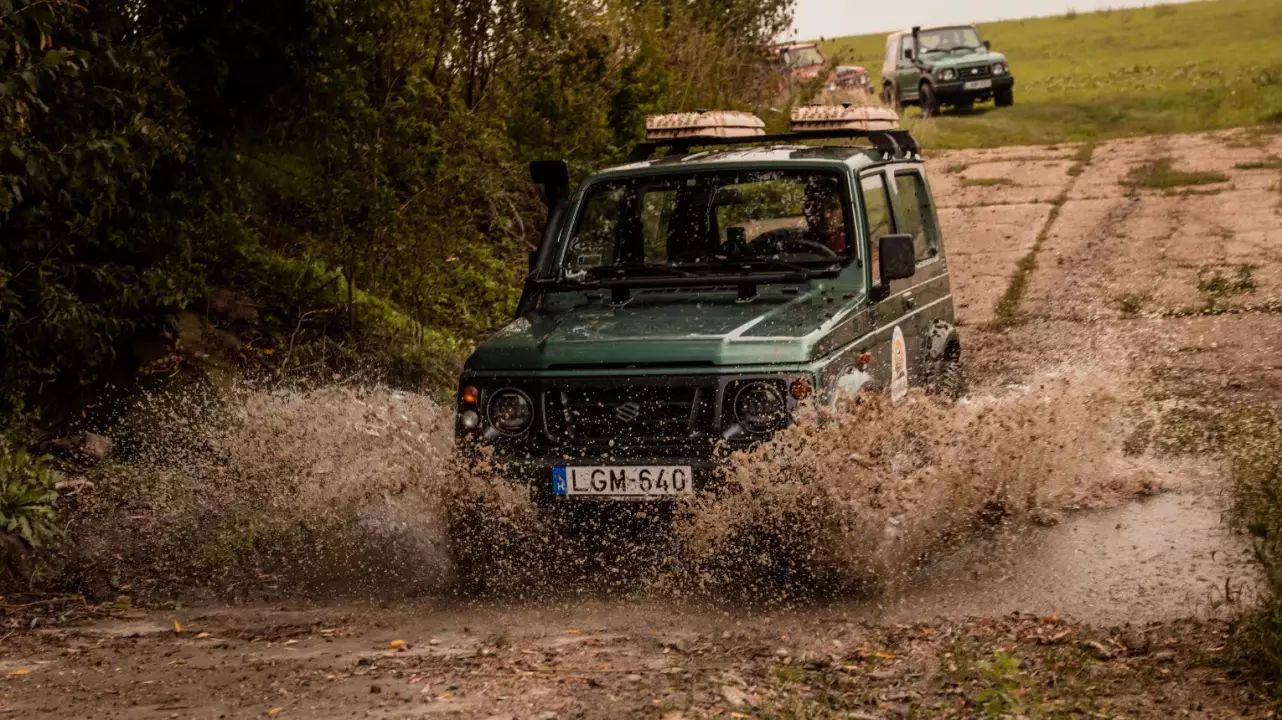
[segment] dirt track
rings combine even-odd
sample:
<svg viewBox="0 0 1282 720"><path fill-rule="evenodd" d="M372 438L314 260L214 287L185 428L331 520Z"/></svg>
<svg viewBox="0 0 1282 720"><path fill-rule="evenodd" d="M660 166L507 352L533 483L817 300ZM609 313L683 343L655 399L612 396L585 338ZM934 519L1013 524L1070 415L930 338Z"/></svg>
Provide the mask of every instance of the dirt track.
<svg viewBox="0 0 1282 720"><path fill-rule="evenodd" d="M981 704L994 701L1010 712L1074 711L1134 717L1184 713L1197 717L1235 717L1253 712L1245 691L1226 677L1216 602L1251 584L1253 571L1242 546L1220 523L1223 487L1217 461L1220 419L1282 399L1282 181L1277 170L1238 170L1235 165L1282 153L1282 137L1238 131L1208 135L1144 138L1103 144L1085 164L1072 146L951 152L928 161L941 212L975 393L1038 381L1047 364L1079 365L1144 390L1125 410L1151 419L1124 442L1135 457L1161 456L1165 478L1154 499L1129 501L1120 491L1103 509L1069 515L1056 527L1022 528L980 539L930 563L900 595L877 602L852 602L770 617L651 604L633 609L591 602L559 607L311 607L113 612L92 624L12 632L0 642L0 712L17 717L705 717L922 717L982 715ZM1223 171L1227 183L1165 191L1125 187L1131 167L1168 154L1179 168ZM1022 259L1035 250L1036 258L1015 322L998 326L994 310ZM1010 186L976 183L1004 177Z"/></svg>

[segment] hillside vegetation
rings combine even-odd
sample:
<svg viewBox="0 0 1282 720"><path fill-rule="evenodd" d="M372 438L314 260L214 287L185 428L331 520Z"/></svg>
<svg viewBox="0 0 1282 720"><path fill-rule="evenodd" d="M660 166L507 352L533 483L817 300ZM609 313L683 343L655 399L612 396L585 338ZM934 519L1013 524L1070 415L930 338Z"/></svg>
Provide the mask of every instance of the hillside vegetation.
<svg viewBox="0 0 1282 720"><path fill-rule="evenodd" d="M1017 82L1015 107L995 111L989 103L969 115L947 112L937 120L909 122L929 147L986 147L1088 140L1131 135L1194 131L1282 122L1282 0L1210 0L1195 2L979 24L982 35L1010 60ZM879 88L885 33L826 39L821 46L830 57L867 67ZM921 24L930 25L930 17L921 17Z"/></svg>
<svg viewBox="0 0 1282 720"><path fill-rule="evenodd" d="M97 393L108 386L125 395L139 378L174 376L187 369L258 370L280 378L358 370L404 385L441 388L470 344L511 316L527 249L537 242L543 207L525 167L533 158L566 157L577 176L620 156L642 135L645 115L660 110L757 105L765 65L758 49L790 23L791 0L609 0L313 0L80 2L76 0L0 0L0 431L110 412Z"/></svg>

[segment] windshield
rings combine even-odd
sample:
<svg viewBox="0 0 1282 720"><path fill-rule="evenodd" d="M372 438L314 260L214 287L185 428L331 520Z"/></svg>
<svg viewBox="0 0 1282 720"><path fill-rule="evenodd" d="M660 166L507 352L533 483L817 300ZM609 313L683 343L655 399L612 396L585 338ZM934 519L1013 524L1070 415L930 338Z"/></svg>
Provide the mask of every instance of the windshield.
<svg viewBox="0 0 1282 720"><path fill-rule="evenodd" d="M847 239L847 195L837 174L817 171L753 171L636 178L598 183L589 188L561 265L566 277L633 271L638 273L732 264L735 270L779 271L781 263L815 269L846 260L852 248Z"/></svg>
<svg viewBox="0 0 1282 720"><path fill-rule="evenodd" d="M788 64L793 67L807 67L824 63L825 59L821 52L815 47L806 47L804 48L796 48L786 51L786 60Z"/></svg>
<svg viewBox="0 0 1282 720"><path fill-rule="evenodd" d="M941 28L929 30L922 30L919 35L922 54L934 52L946 52L958 49L977 49L982 47L982 42L976 29L968 26L962 27Z"/></svg>

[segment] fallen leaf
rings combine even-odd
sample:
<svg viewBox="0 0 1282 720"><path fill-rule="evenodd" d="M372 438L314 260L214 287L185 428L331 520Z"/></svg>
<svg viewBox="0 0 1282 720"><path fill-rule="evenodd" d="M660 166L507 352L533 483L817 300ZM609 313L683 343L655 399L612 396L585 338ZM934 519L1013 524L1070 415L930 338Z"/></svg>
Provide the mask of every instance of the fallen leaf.
<svg viewBox="0 0 1282 720"><path fill-rule="evenodd" d="M387 648L397 650L405 649L407 645L406 641L398 639L399 640L394 640L388 643Z"/></svg>
<svg viewBox="0 0 1282 720"><path fill-rule="evenodd" d="M568 634L580 634L581 631L577 629L567 629L566 632Z"/></svg>
<svg viewBox="0 0 1282 720"><path fill-rule="evenodd" d="M182 625L176 618L173 623L174 627L174 631L177 633L182 633Z"/></svg>
<svg viewBox="0 0 1282 720"><path fill-rule="evenodd" d="M210 637L210 633L206 632L201 632L195 636L197 640L198 639L203 639L208 638Z"/></svg>
<svg viewBox="0 0 1282 720"><path fill-rule="evenodd" d="M30 674L31 670L29 669L31 668L23 667L12 671L8 673L8 676L20 676Z"/></svg>
<svg viewBox="0 0 1282 720"><path fill-rule="evenodd" d="M267 717L274 717L280 715L284 711L284 707L274 707L267 712Z"/></svg>
<svg viewBox="0 0 1282 720"><path fill-rule="evenodd" d="M264 348L262 351L264 355L268 355L269 356L274 354L275 350L276 349L270 348Z"/></svg>

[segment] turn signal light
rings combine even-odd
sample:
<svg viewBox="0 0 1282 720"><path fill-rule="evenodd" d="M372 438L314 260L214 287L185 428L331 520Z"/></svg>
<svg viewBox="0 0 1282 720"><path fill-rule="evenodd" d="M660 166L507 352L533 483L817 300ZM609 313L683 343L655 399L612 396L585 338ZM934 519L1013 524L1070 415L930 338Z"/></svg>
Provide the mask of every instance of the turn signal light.
<svg viewBox="0 0 1282 720"><path fill-rule="evenodd" d="M460 398L463 403L471 405L475 405L479 399L479 392L477 388L473 386L466 386L460 392Z"/></svg>
<svg viewBox="0 0 1282 720"><path fill-rule="evenodd" d="M790 393L792 397L798 400L804 400L812 395L813 391L813 387L809 380L803 378L799 378L792 383L790 387Z"/></svg>
<svg viewBox="0 0 1282 720"><path fill-rule="evenodd" d="M862 352L857 357L857 363L860 368L865 368L871 364L872 360L872 354L869 352Z"/></svg>

